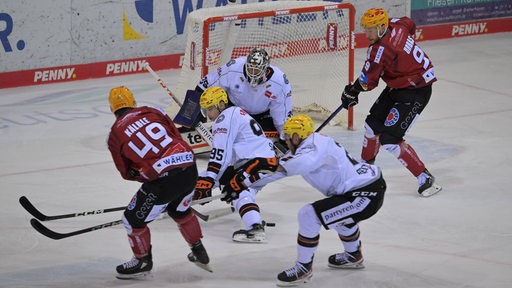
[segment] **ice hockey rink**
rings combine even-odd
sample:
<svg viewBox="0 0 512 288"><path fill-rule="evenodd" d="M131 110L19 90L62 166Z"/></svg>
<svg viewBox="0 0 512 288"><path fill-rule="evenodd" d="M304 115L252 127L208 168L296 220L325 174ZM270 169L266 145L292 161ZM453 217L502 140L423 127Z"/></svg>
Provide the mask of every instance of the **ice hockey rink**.
<svg viewBox="0 0 512 288"><path fill-rule="evenodd" d="M322 195L299 178L294 177L270 184L257 195L264 220L277 223L275 227L266 227L268 244L235 244L231 239L232 232L243 227L239 218L234 214L202 223L204 237L203 242L210 255L213 274L202 270L187 261L189 249L172 220L165 218L151 223L154 267L152 277L143 281L117 280L114 266L131 259L131 253L124 228L120 225L60 240L52 240L36 232L29 224L30 216L17 201L23 194L42 212L49 215L72 213L127 205L140 184L121 180L104 142L115 117L109 111L107 96L112 87L125 84L134 92L140 105L167 106L172 100L148 73L120 77L0 90L0 188L0 287L75 287L273 287L278 273L293 266L296 258L297 212L306 203L320 199ZM419 43L434 63L438 79L429 104L406 138L422 158L444 189L432 198L418 197L416 179L384 150L378 155L377 162L382 168L388 187L383 207L376 215L360 224L366 269L354 271L337 270L327 267L327 256L343 250L335 232L322 230L318 249L314 261L313 280L305 287L512 287L512 220L511 159L512 93L510 89L512 33L495 34ZM337 139L356 157L360 155L364 117L383 86L360 96L360 104L356 107L354 132L335 126L328 126L321 132ZM50 228L60 232L68 232L119 219L122 211L104 214L43 222ZM158 71L171 88L178 80L179 70ZM356 49L355 71L359 71L365 56L365 49ZM218 201L196 209L205 212L227 205ZM207 158L199 156L199 170L206 169Z"/></svg>

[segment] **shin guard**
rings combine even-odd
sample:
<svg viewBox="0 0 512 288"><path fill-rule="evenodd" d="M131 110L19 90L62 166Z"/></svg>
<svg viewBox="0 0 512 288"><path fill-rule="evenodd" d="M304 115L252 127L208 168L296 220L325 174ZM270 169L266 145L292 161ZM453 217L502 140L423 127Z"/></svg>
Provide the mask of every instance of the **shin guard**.
<svg viewBox="0 0 512 288"><path fill-rule="evenodd" d="M172 218L176 222L181 233L186 242L191 246L198 241L203 237L201 228L197 219L196 215L189 209L185 217L177 218Z"/></svg>
<svg viewBox="0 0 512 288"><path fill-rule="evenodd" d="M424 163L420 159L414 149L404 141L402 141L398 144L386 144L386 150L393 154L402 164L404 166L416 177L417 177L424 171L425 167Z"/></svg>
<svg viewBox="0 0 512 288"><path fill-rule="evenodd" d="M361 155L361 159L367 163L372 164L373 164L378 153L381 145L380 144L380 134L375 135L373 131L369 125L365 123L365 127L366 133L365 131L363 142Z"/></svg>
<svg viewBox="0 0 512 288"><path fill-rule="evenodd" d="M132 232L128 236L129 242L132 250L135 257L139 259L145 256L150 253L151 243L151 236L150 232L149 227L146 226L142 228L132 228Z"/></svg>

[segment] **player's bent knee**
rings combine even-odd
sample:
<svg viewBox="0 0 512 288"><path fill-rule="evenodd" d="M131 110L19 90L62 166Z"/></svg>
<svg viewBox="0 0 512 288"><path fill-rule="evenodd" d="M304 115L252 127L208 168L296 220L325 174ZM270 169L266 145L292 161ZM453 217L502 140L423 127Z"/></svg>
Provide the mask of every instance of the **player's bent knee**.
<svg viewBox="0 0 512 288"><path fill-rule="evenodd" d="M298 213L299 230L299 234L308 237L315 237L319 232L321 228L321 223L317 216L316 212L311 204L307 204L300 209Z"/></svg>
<svg viewBox="0 0 512 288"><path fill-rule="evenodd" d="M167 213L171 218L175 220L184 218L188 215L192 213L193 212L189 209L188 209L184 211L175 210L171 209L169 209L168 208Z"/></svg>

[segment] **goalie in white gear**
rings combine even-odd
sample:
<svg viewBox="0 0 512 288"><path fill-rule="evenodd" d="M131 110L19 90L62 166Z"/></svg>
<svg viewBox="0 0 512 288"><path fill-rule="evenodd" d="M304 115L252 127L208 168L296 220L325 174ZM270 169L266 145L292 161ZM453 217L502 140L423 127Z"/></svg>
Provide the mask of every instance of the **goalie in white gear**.
<svg viewBox="0 0 512 288"><path fill-rule="evenodd" d="M195 189L194 200L210 197L215 186L219 186L230 192L221 200L231 202L245 225L245 229L234 232L233 240L237 242L265 242L266 239L259 208L256 202L257 189L246 188L259 179L260 171L275 171L277 167L277 160L272 142L265 136L261 127L249 114L239 107L229 105L226 92L221 87L213 86L205 90L200 97L200 104L206 116L213 121L212 130L213 137L210 158L206 171L200 173Z"/></svg>
<svg viewBox="0 0 512 288"><path fill-rule="evenodd" d="M319 233L322 227L335 230L341 240L344 252L331 255L328 259L328 265L333 268L352 269L364 268L358 222L372 217L382 206L386 188L386 184L383 178L379 167L354 160L341 144L336 143L333 139L314 132L314 124L310 117L304 114L300 114L291 117L284 125L284 131L289 152L280 158L278 170L272 175L263 178L252 186L256 188L287 176L300 175L310 184L327 197L309 204L307 204L300 209L298 214L299 228L297 240L298 248L298 253L295 266L278 274L278 286L291 286L309 281L312 276L312 267L314 255L319 243Z"/></svg>
<svg viewBox="0 0 512 288"><path fill-rule="evenodd" d="M246 57L240 57L230 61L216 70L212 71L200 80L195 90L202 93L209 87L219 86L227 92L230 103L241 108L247 112L263 127L264 131L277 131L284 146L284 140L283 127L284 123L292 114L292 97L291 86L284 72L274 65L270 65L270 58L267 52L262 48L253 48Z"/></svg>

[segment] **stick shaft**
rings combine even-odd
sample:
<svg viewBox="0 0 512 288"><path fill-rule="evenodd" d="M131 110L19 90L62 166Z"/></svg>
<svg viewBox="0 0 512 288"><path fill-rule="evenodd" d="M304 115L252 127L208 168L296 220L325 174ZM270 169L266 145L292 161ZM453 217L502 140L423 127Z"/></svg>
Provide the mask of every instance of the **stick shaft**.
<svg viewBox="0 0 512 288"><path fill-rule="evenodd" d="M41 221L49 221L59 219L71 218L85 216L101 214L123 210L127 207L125 206L88 211L80 212L65 214L53 215L49 216L44 214L37 209L29 200L26 196L22 196L19 198L19 202L24 209L37 219Z"/></svg>
<svg viewBox="0 0 512 288"><path fill-rule="evenodd" d="M177 105L181 107L182 103L172 92L165 84L161 79L157 73L150 67L149 63L145 62L145 67L156 80L160 85L168 94L174 100ZM195 129L208 144L211 148L212 144L213 138L210 132L202 123L203 122L199 122L195 128L194 126Z"/></svg>
<svg viewBox="0 0 512 288"><path fill-rule="evenodd" d="M318 132L322 129L343 109L343 106L341 105L323 122L318 128L317 128L315 132Z"/></svg>

